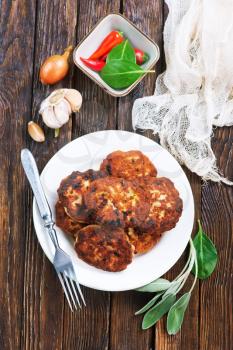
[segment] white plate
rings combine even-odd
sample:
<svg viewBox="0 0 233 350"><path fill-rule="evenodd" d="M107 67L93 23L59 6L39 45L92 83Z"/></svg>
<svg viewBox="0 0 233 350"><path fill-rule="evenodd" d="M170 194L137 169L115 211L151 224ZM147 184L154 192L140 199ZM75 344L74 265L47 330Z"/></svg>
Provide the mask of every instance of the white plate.
<svg viewBox="0 0 233 350"><path fill-rule="evenodd" d="M89 134L76 139L65 146L52 157L45 167L41 175L41 179L45 192L54 217L54 207L57 200L57 190L61 180L75 170L84 171L90 168L97 169L106 155L115 150L139 150L146 154L154 164L158 170L158 176L165 176L172 180L178 190L183 201L184 209L181 217L178 223L174 229L166 232L160 241L152 250L145 254L134 258L132 263L124 271L115 273L103 271L89 265L78 258L73 248L72 241L57 227L58 239L61 247L72 257L79 281L81 284L91 288L109 291L120 291L134 289L144 285L158 278L168 271L175 263L179 258L184 250L190 238L194 219L194 205L192 192L186 176L182 169L175 159L165 150L159 145L148 138L137 134L124 131L113 131L102 131ZM33 215L34 223L38 239L47 257L52 261L54 253L54 249L44 228L36 205L34 200L33 207Z"/></svg>

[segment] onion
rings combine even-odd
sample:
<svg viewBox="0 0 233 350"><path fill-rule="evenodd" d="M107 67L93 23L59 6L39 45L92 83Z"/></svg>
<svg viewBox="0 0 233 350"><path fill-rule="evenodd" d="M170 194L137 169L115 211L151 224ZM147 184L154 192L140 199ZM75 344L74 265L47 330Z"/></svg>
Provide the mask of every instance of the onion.
<svg viewBox="0 0 233 350"><path fill-rule="evenodd" d="M51 85L56 83L63 79L67 74L69 69L68 59L72 50L72 46L70 46L65 49L63 55L54 55L47 58L43 63L40 69L40 80L42 84L46 84Z"/></svg>

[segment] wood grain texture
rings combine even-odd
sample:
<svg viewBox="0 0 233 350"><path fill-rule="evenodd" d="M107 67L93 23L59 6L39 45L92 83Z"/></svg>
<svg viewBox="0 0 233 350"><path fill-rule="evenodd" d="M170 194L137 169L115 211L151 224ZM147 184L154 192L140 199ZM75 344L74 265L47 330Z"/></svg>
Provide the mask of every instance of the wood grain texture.
<svg viewBox="0 0 233 350"><path fill-rule="evenodd" d="M23 189L27 191L26 210L26 217L27 221L26 230L25 282L24 283L24 305L22 339L22 349L62 349L63 335L64 295L61 286L53 269L50 263L44 255L36 237L31 218L32 202L31 190L28 185ZM53 54L63 53L64 49L71 44L75 44L75 40L77 15L77 5L72 1L58 1L50 2L43 0L37 2L36 20L34 40L35 49L34 56L33 89L32 99L31 103L32 107L31 113L28 113L26 120L34 119L37 122L44 128L46 136L46 141L40 145L27 137L27 145L31 150L37 160L38 166L41 170L52 155L65 144L71 140L72 119L61 129L59 139L54 139L54 130L49 130L42 122L41 118L38 114L39 107L42 100L55 89L62 87L67 87L71 86L73 70L72 65L68 76L61 82L51 87L42 85L39 80L39 70L44 59Z"/></svg>
<svg viewBox="0 0 233 350"><path fill-rule="evenodd" d="M233 191L232 187L220 184L207 183L202 189L202 221L204 230L214 242L217 248L219 256L217 267L211 278L205 281L201 282L200 293L200 343L203 350L211 349L215 350L219 349L224 350L230 349L233 343L232 334L232 288L233 282L232 277L233 267L232 258L233 254L232 250L233 244ZM226 128L216 129L212 144L215 154L218 160L218 165L224 175L233 181L233 128Z"/></svg>
<svg viewBox="0 0 233 350"><path fill-rule="evenodd" d="M0 349L21 349L21 336L23 308L25 246L26 242L25 231L26 222L25 211L26 204L23 190L25 182L20 162L20 148L25 145L25 118L30 112L32 73L32 66L34 45L33 36L35 25L35 4L31 2L13 1L1 1L0 6L0 63L1 67L0 74L0 170L0 260L0 282L1 286L0 297Z"/></svg>

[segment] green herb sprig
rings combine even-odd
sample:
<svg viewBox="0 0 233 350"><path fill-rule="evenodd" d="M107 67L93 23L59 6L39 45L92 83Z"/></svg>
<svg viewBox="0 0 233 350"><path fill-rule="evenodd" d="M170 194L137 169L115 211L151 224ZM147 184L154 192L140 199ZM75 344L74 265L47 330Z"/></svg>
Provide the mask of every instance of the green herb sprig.
<svg viewBox="0 0 233 350"><path fill-rule="evenodd" d="M198 267L198 275L197 275L199 279L205 279L209 277L212 273L214 270L216 266L218 257L217 256L217 251L213 243L203 231L201 224L199 219L198 222L199 228L198 232L193 241L194 246L196 250L197 259ZM194 275L195 274L195 270L193 269L192 271Z"/></svg>
<svg viewBox="0 0 233 350"><path fill-rule="evenodd" d="M101 70L100 75L103 80L110 86L115 89L121 89L129 87L132 84L140 77L146 73L155 71L141 69L143 68L136 64L136 57L135 52L132 46L127 39L112 49L108 55L106 61L105 67Z"/></svg>
<svg viewBox="0 0 233 350"><path fill-rule="evenodd" d="M190 239L189 243L190 247L188 259L183 269L177 277L171 282L165 279L160 278L143 287L137 289L137 291L146 292L157 292L153 298L142 308L135 313L135 316L146 312L142 322L142 329L147 329L154 325L162 317L168 312L167 321L167 331L169 335L175 335L180 329L184 319L184 315L189 303L193 289L196 283L197 278L204 279L210 276L216 267L217 261L217 250L212 242L203 231L200 221L198 219L199 230L193 241ZM191 272L194 274L194 281L189 291L184 294L178 299L175 298L186 282Z"/></svg>

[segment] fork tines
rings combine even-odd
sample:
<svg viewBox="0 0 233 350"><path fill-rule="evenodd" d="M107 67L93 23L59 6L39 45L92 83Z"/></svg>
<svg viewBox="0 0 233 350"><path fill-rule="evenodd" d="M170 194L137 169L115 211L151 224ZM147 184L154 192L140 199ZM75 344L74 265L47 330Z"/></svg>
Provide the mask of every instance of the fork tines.
<svg viewBox="0 0 233 350"><path fill-rule="evenodd" d="M71 311L73 311L73 305L76 310L77 310L77 303L80 309L81 308L82 308L78 295L79 294L81 298L84 305L86 306L86 304L80 287L79 284L75 278L75 280L70 276L73 275L70 270L65 270L62 272L57 271L58 276L61 283L67 300L70 307Z"/></svg>

